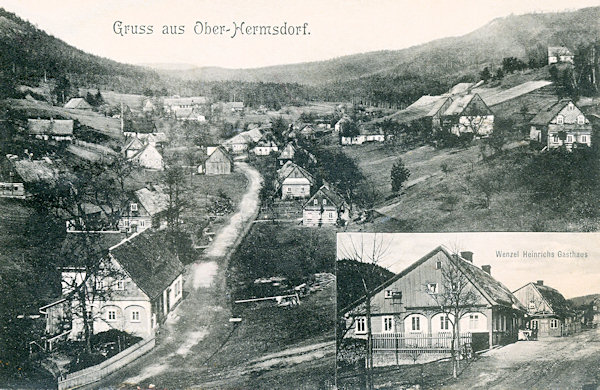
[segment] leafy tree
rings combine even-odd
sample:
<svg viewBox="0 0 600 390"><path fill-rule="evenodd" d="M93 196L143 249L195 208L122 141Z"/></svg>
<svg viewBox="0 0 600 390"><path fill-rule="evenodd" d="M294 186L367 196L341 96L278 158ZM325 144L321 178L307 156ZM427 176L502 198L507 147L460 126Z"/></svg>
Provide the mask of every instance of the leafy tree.
<svg viewBox="0 0 600 390"><path fill-rule="evenodd" d="M392 167L391 171L391 175L392 191L396 193L400 191L403 185L410 176L410 171L406 168L404 163L402 159L399 157Z"/></svg>
<svg viewBox="0 0 600 390"><path fill-rule="evenodd" d="M70 96L71 92L71 83L65 75L62 75L57 78L55 87L53 91L53 94L58 102L63 104L67 101Z"/></svg>
<svg viewBox="0 0 600 390"><path fill-rule="evenodd" d="M480 78L485 82L486 82L492 78L492 75L489 69L490 68L486 66L480 73Z"/></svg>

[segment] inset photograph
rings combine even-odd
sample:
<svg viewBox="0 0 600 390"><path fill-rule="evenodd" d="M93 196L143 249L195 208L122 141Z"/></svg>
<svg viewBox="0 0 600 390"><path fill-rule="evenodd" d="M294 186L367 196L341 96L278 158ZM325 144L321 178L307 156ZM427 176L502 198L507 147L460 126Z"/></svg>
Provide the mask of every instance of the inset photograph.
<svg viewBox="0 0 600 390"><path fill-rule="evenodd" d="M599 233L439 233L409 234L337 233L337 383L339 389L386 388L516 389L529 388L598 388L598 378L592 368L600 364L600 334L597 328L600 321L600 260Z"/></svg>

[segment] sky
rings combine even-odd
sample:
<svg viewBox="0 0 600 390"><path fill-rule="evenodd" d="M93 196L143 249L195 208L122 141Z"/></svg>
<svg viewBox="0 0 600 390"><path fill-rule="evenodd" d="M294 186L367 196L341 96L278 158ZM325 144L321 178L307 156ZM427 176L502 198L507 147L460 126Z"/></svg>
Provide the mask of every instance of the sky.
<svg viewBox="0 0 600 390"><path fill-rule="evenodd" d="M84 51L126 63L176 63L233 68L246 68L321 60L368 51L401 49L443 37L464 35L486 24L495 18L515 14L571 10L600 4L600 0L476 0L432 0L428 1L396 0L157 0L0 0L0 6L35 24L39 28ZM308 28L297 35L237 35L232 38L236 23L246 26L262 25L279 26L284 24ZM114 24L118 21L133 26L153 26L153 34L133 34L121 35L114 32ZM200 35L194 32L195 22L231 29L223 34L206 34L206 27ZM184 26L186 32L177 35L161 34L163 25Z"/></svg>
<svg viewBox="0 0 600 390"><path fill-rule="evenodd" d="M543 280L545 285L555 288L568 298L590 294L600 293L600 233L528 233L495 232L491 233L400 233L382 234L360 233L337 233L337 258L351 258L358 248L373 249L373 241L381 249L378 264L397 274L441 244L445 246L452 252L470 251L474 253L473 262L476 266L491 265L491 275L513 291L528 283ZM555 257L538 258L524 257L523 251L553 253ZM587 253L587 257L559 257L559 253ZM518 252L517 257L499 257L496 251L509 252Z"/></svg>

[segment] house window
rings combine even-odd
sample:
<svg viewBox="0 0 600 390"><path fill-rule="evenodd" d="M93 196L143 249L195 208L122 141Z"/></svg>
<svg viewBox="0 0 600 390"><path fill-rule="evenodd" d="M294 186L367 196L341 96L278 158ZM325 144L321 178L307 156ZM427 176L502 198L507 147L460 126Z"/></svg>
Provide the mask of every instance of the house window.
<svg viewBox="0 0 600 390"><path fill-rule="evenodd" d="M414 331L420 331L420 317L416 316L413 316L411 320L411 330Z"/></svg>
<svg viewBox="0 0 600 390"><path fill-rule="evenodd" d="M435 267L435 268L439 270L440 269L442 268L442 263L441 261L437 261Z"/></svg>
<svg viewBox="0 0 600 390"><path fill-rule="evenodd" d="M538 320L532 320L531 323L531 329L538 329L539 325Z"/></svg>
<svg viewBox="0 0 600 390"><path fill-rule="evenodd" d="M139 226L142 227L146 226L145 225L145 221L144 220L140 220L139 222Z"/></svg>
<svg viewBox="0 0 600 390"><path fill-rule="evenodd" d="M557 124L564 124L564 117L562 115L558 115L556 119L557 119Z"/></svg>
<svg viewBox="0 0 600 390"><path fill-rule="evenodd" d="M581 143L586 143L588 142L587 135L582 135L581 138Z"/></svg>
<svg viewBox="0 0 600 390"><path fill-rule="evenodd" d="M392 333L394 330L394 320L393 316L384 316L383 318L382 316L383 324L383 332L386 333Z"/></svg>
<svg viewBox="0 0 600 390"><path fill-rule="evenodd" d="M438 284L436 283L428 283L427 286L427 293L432 294L437 294L438 292Z"/></svg>
<svg viewBox="0 0 600 390"><path fill-rule="evenodd" d="M329 212L328 214L328 218L331 219L333 219L333 212Z"/></svg>
<svg viewBox="0 0 600 390"><path fill-rule="evenodd" d="M323 199L323 205L326 206L327 204L327 200L325 199Z"/></svg>
<svg viewBox="0 0 600 390"><path fill-rule="evenodd" d="M554 143L559 143L560 139L558 135L559 134L553 134L552 138Z"/></svg>
<svg viewBox="0 0 600 390"><path fill-rule="evenodd" d="M116 311L112 310L110 310L108 311L108 315L107 317L108 321L112 321L116 320Z"/></svg>
<svg viewBox="0 0 600 390"><path fill-rule="evenodd" d="M302 186L300 190L302 194L303 193L305 192L305 188L303 187Z"/></svg>
<svg viewBox="0 0 600 390"><path fill-rule="evenodd" d="M387 298L393 298L393 295L394 291L392 290L385 290L384 297Z"/></svg>
<svg viewBox="0 0 600 390"><path fill-rule="evenodd" d="M551 329L555 329L558 328L558 320L556 319L551 319L550 322L550 327Z"/></svg>
<svg viewBox="0 0 600 390"><path fill-rule="evenodd" d="M316 199L315 198L313 203L315 207L316 206L318 205L318 200Z"/></svg>
<svg viewBox="0 0 600 390"><path fill-rule="evenodd" d="M359 317L355 319L356 325L355 332L358 334L362 334L366 333L367 329L366 328L366 318L362 317Z"/></svg>
<svg viewBox="0 0 600 390"><path fill-rule="evenodd" d="M290 193L291 193L292 190L291 187L287 187L287 192Z"/></svg>
<svg viewBox="0 0 600 390"><path fill-rule="evenodd" d="M102 280L96 280L96 289L99 290L103 290L104 288L104 281Z"/></svg>
<svg viewBox="0 0 600 390"><path fill-rule="evenodd" d="M535 300L534 302L533 300L529 302L528 309L530 311L535 311L536 307Z"/></svg>
<svg viewBox="0 0 600 390"><path fill-rule="evenodd" d="M132 310L131 317L131 321L134 322L139 322L140 320L140 312L137 310L133 311Z"/></svg>
<svg viewBox="0 0 600 390"><path fill-rule="evenodd" d="M479 318L478 314L470 314L469 317L469 329L477 329L479 324Z"/></svg>
<svg viewBox="0 0 600 390"><path fill-rule="evenodd" d="M568 143L572 143L573 141L573 135L567 135L566 142Z"/></svg>
<svg viewBox="0 0 600 390"><path fill-rule="evenodd" d="M571 103L569 103L568 107L569 111L575 110L574 109L574 105ZM561 55L561 59L563 58Z"/></svg>
<svg viewBox="0 0 600 390"><path fill-rule="evenodd" d="M581 125L581 124L585 124L585 117L583 115L579 115L577 118L577 123Z"/></svg>
<svg viewBox="0 0 600 390"><path fill-rule="evenodd" d="M131 203L130 206L130 210L133 211L138 211L138 207L137 203Z"/></svg>
<svg viewBox="0 0 600 390"><path fill-rule="evenodd" d="M448 330L449 328L449 320L447 315L444 315L440 316L440 329L443 330Z"/></svg>

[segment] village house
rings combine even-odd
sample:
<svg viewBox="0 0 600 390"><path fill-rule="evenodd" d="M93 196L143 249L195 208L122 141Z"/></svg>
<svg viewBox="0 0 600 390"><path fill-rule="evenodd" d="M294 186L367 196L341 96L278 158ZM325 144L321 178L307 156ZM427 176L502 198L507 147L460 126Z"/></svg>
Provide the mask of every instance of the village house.
<svg viewBox="0 0 600 390"><path fill-rule="evenodd" d="M166 217L169 205L169 196L165 193L163 188L159 186L148 186L140 189L134 192L133 196L131 197L129 206L119 222L119 229L127 231L142 231L150 227L156 229L162 229L166 227L167 219Z"/></svg>
<svg viewBox="0 0 600 390"><path fill-rule="evenodd" d="M89 316L93 321L93 334L113 329L121 330L142 337L150 337L183 298L183 266L175 254L167 250L168 246L161 237L150 231L144 231L125 238L119 233L98 233L97 236L79 233L69 233L63 245L65 264L60 268L62 281L62 299L55 303L60 304L63 298L71 302L71 313L77 313L78 304L77 297L73 292L74 285L80 285L86 277L85 271L77 257L88 252L78 249L82 246L98 247L97 254L102 257L102 264L98 273L88 278L101 293L97 294L97 298L89 302ZM80 315L71 315L71 324L70 339L80 339L83 332L83 321ZM45 311L51 313L50 306L45 306ZM54 317L50 313L49 322Z"/></svg>
<svg viewBox="0 0 600 390"><path fill-rule="evenodd" d="M554 47L548 47L548 65L551 65L555 63L569 63L574 64L574 55L567 47L557 46Z"/></svg>
<svg viewBox="0 0 600 390"><path fill-rule="evenodd" d="M385 142L385 136L382 130L376 127L370 126L361 126L359 129L359 134L355 136L350 137L346 136L341 136L340 141L342 145L360 145L367 142Z"/></svg>
<svg viewBox="0 0 600 390"><path fill-rule="evenodd" d="M229 174L232 172L234 163L233 160L227 151L221 146L216 147L208 147L207 152L208 156L204 162L199 168L199 173L204 173L208 175L220 175Z"/></svg>
<svg viewBox="0 0 600 390"><path fill-rule="evenodd" d="M349 207L347 203L341 195L325 184L303 205L303 226L321 226L342 224L349 220Z"/></svg>
<svg viewBox="0 0 600 390"><path fill-rule="evenodd" d="M592 126L590 122L579 108L570 100L562 100L548 106L537 114L530 122L530 140L540 143L547 149L554 149L564 146L569 150L581 146L591 146L592 130Z"/></svg>
<svg viewBox="0 0 600 390"><path fill-rule="evenodd" d="M296 153L296 149L293 144L294 143L290 142L286 144L286 145L281 151L278 157L277 158L279 163L279 167L282 167L285 163L289 162L287 161L293 162L295 153Z"/></svg>
<svg viewBox="0 0 600 390"><path fill-rule="evenodd" d="M262 138L252 150L253 153L258 156L267 156L272 153L278 152L279 149L276 143L272 140L269 140Z"/></svg>
<svg viewBox="0 0 600 390"><path fill-rule="evenodd" d="M334 131L340 133L338 132L342 131L344 124L347 123L351 122L351 121L350 117L345 116L343 117L335 123L334 127Z"/></svg>
<svg viewBox="0 0 600 390"><path fill-rule="evenodd" d="M155 111L156 107L154 103L149 99L147 100L146 100L143 106L142 111L145 113L151 113Z"/></svg>
<svg viewBox="0 0 600 390"><path fill-rule="evenodd" d="M542 280L533 283L529 283L512 292L527 309L528 320L526 324L527 328L537 332L537 337L542 338L552 336L565 336L580 331L580 322L577 317L575 312L567 301L560 292L555 289L545 285Z"/></svg>
<svg viewBox="0 0 600 390"><path fill-rule="evenodd" d="M301 199L308 198L310 195L311 188L314 184L315 180L311 174L303 168L292 162L287 162L283 167L278 170L278 178L276 179L275 186L276 190L281 193L281 199Z"/></svg>
<svg viewBox="0 0 600 390"><path fill-rule="evenodd" d="M199 109L195 108L181 108L174 111L175 116L176 120L181 121L186 121L205 122L206 118Z"/></svg>
<svg viewBox="0 0 600 390"><path fill-rule="evenodd" d="M258 128L253 128L253 129L242 132L227 140L222 144L230 153L237 154L241 154L247 151L250 145L258 142L263 136L262 131Z"/></svg>
<svg viewBox="0 0 600 390"><path fill-rule="evenodd" d="M8 154L0 165L0 197L8 198L23 199L30 196L31 187L39 183L55 184L59 168L56 165L52 160L46 157L42 160L33 160L25 159L19 160L18 156Z"/></svg>
<svg viewBox="0 0 600 390"><path fill-rule="evenodd" d="M128 138L126 143L122 150L122 152L127 159L129 159L140 152L144 147L145 146L143 142L136 136Z"/></svg>
<svg viewBox="0 0 600 390"><path fill-rule="evenodd" d="M64 106L64 108L70 109L87 110L92 110L92 106L83 98L79 97L77 98L71 98Z"/></svg>
<svg viewBox="0 0 600 390"><path fill-rule="evenodd" d="M442 309L439 299L449 292L443 290L458 281L466 286L461 290L462 296L471 295L471 300L463 302L463 316L458 320L461 344L469 343L475 352L517 341L518 329L522 326L525 309L514 295L501 283L491 276L491 267L485 264L479 268L474 265L472 252L453 253L443 246L439 246L375 289L370 301L371 313L371 327L374 340L374 360L376 365L386 365L404 362L413 363L411 353L419 349L425 351L419 361L449 357L453 315ZM342 311L347 325L350 329L346 337L367 338L367 330L364 297ZM448 275L454 275L454 279L450 281ZM389 349L390 341L394 346Z"/></svg>
<svg viewBox="0 0 600 390"><path fill-rule="evenodd" d="M73 138L73 120L56 120L52 118L50 119L28 119L28 134L36 139L58 141L66 141L71 142Z"/></svg>
<svg viewBox="0 0 600 390"><path fill-rule="evenodd" d="M493 131L494 119L494 115L491 110L479 95L476 93L455 97L441 116L441 123L443 128L447 129L452 133L458 136L464 133L472 133L477 137L482 137L489 136ZM447 105L446 101L441 105Z"/></svg>
<svg viewBox="0 0 600 390"><path fill-rule="evenodd" d="M200 96L201 97L180 97L164 98L163 103L164 109L166 113L170 114L180 109L189 108L199 108L210 104L209 98Z"/></svg>
<svg viewBox="0 0 600 390"><path fill-rule="evenodd" d="M164 170L164 164L162 155L154 145L148 142L144 147L135 154L128 159L138 166L146 169L157 170Z"/></svg>
<svg viewBox="0 0 600 390"><path fill-rule="evenodd" d="M0 197L5 198L15 198L22 199L27 196L23 180L17 172L13 162L18 160L18 156L9 154L8 154L0 160Z"/></svg>
<svg viewBox="0 0 600 390"><path fill-rule="evenodd" d="M224 103L224 109L225 109L232 112L242 112L244 109L244 102L228 102Z"/></svg>

